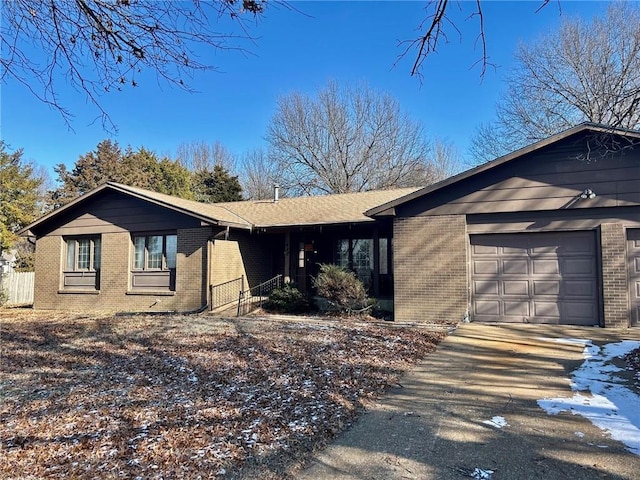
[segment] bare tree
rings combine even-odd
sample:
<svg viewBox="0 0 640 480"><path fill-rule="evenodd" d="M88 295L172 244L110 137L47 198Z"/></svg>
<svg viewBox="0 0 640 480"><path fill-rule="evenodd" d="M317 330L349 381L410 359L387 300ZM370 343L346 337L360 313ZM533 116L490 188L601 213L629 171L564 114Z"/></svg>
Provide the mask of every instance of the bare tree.
<svg viewBox="0 0 640 480"><path fill-rule="evenodd" d="M480 161L485 161L514 149L539 140L586 121L618 128L637 129L640 125L640 7L632 3L612 2L603 17L596 17L590 23L578 18L563 21L559 31L545 35L531 45L521 44L516 55L516 66L509 76L506 94L496 107L496 121L480 127L472 141L472 153Z"/></svg>
<svg viewBox="0 0 640 480"><path fill-rule="evenodd" d="M268 199L272 198L274 186L276 184L280 185L281 180L276 163L269 158L268 152L261 148L247 152L242 158L240 165L240 179L244 196L250 200L255 200Z"/></svg>
<svg viewBox="0 0 640 480"><path fill-rule="evenodd" d="M435 169L429 160L430 150L422 125L402 111L397 100L389 95L373 90L365 85L341 87L335 82L330 82L313 97L298 93L292 93L279 99L276 111L268 128L267 139L271 146L272 156L280 173L282 186L292 195L309 195L319 193L340 193L429 184L438 179Z"/></svg>
<svg viewBox="0 0 640 480"><path fill-rule="evenodd" d="M178 146L176 154L176 159L185 167L194 172L213 171L215 166L219 166L230 172L235 171L237 160L235 155L224 146L221 142L207 143L203 141L194 141L196 142L183 143Z"/></svg>
<svg viewBox="0 0 640 480"><path fill-rule="evenodd" d="M460 153L453 143L441 138L437 138L433 141L432 156L431 155L432 160L431 164L434 169L433 175L435 180L443 180L463 170L462 157Z"/></svg>
<svg viewBox="0 0 640 480"><path fill-rule="evenodd" d="M194 50L197 45L204 45L217 50L238 48L231 40L246 37L245 20L263 12L266 0L213 0L209 1L151 0L10 0L2 3L0 78L3 83L12 79L24 85L36 97L59 111L68 124L71 114L59 100L56 77L61 74L65 81L87 96L88 101L97 107L104 125L115 128L99 101L100 94L138 84L141 70L151 70L167 82L188 89L185 79L195 71L214 68L200 61ZM215 31L216 20L229 17L241 34ZM27 46L34 47L41 53L36 59L30 54Z"/></svg>
<svg viewBox="0 0 640 480"><path fill-rule="evenodd" d="M481 54L476 64L481 66L481 76L484 76L488 66L492 65L489 60L485 28L485 16L482 0L475 0L467 2L459 0L427 0L425 8L425 16L416 29L421 33L415 38L399 42L405 48L399 56L399 60L409 56L413 58L411 70L411 75L421 77L424 63L430 55L435 54L443 44L448 44L452 32L462 40L462 34L459 26L462 22L471 20L477 22L477 33L474 44L480 46ZM539 0L535 13L547 6L553 0ZM561 2L556 0L559 11Z"/></svg>

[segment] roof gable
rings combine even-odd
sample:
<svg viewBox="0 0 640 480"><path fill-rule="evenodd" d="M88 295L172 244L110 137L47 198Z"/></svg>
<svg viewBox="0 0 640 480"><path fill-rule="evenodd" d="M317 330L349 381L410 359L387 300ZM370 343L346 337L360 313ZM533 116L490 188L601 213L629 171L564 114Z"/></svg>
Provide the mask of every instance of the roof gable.
<svg viewBox="0 0 640 480"><path fill-rule="evenodd" d="M395 215L396 209L419 199L441 196L443 201L455 194L445 191L459 188L475 178L493 174L501 169L508 168L512 164L547 150L569 142L573 139L584 139L587 135L594 134L598 135L602 134L618 136L636 142L640 141L640 132L632 130L619 129L590 123L584 123L511 153L446 179L438 183L430 185L409 194L373 208L365 212L365 214L374 217L389 215ZM463 186L458 194L465 194Z"/></svg>

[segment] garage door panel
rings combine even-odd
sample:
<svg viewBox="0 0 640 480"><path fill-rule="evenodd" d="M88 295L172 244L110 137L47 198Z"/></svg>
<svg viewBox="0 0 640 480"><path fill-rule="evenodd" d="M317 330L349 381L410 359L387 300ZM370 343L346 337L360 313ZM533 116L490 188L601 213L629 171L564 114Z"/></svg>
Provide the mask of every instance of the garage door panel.
<svg viewBox="0 0 640 480"><path fill-rule="evenodd" d="M594 232L566 232L562 233L540 233L471 235L472 265L472 312L476 320L485 321L597 325L599 318L595 240ZM638 275L638 295L640 299L640 275ZM638 259L638 270L640 273L640 259Z"/></svg>
<svg viewBox="0 0 640 480"><path fill-rule="evenodd" d="M500 306L500 302L496 299L497 300L480 300L475 304L476 310L477 315L484 315L493 317L501 314Z"/></svg>
<svg viewBox="0 0 640 480"><path fill-rule="evenodd" d="M560 306L556 301L548 302L538 300L534 302L534 316L539 317L545 317L560 320Z"/></svg>
<svg viewBox="0 0 640 480"><path fill-rule="evenodd" d="M473 290L474 294L479 295L499 295L499 285L498 281L492 280L477 280L473 282Z"/></svg>
<svg viewBox="0 0 640 480"><path fill-rule="evenodd" d="M551 256L549 255L555 256L558 251L560 247L556 245L542 245L535 247L530 247L530 254L534 256L538 255L543 256Z"/></svg>
<svg viewBox="0 0 640 480"><path fill-rule="evenodd" d="M533 290L533 295L538 296L545 295L549 295L556 296L560 294L560 281L548 281L532 280Z"/></svg>
<svg viewBox="0 0 640 480"><path fill-rule="evenodd" d="M596 314L593 303L589 302L581 302L571 301L564 304L565 309L565 313L568 318L575 320L579 320L584 318L588 318Z"/></svg>
<svg viewBox="0 0 640 480"><path fill-rule="evenodd" d="M472 253L475 254L482 254L497 255L498 251L498 247L497 246L485 245L472 245Z"/></svg>
<svg viewBox="0 0 640 480"><path fill-rule="evenodd" d="M563 255L581 254L591 255L593 252L593 243L592 239L588 236L584 236L582 237L578 237L571 239L567 239L562 243L561 248Z"/></svg>
<svg viewBox="0 0 640 480"><path fill-rule="evenodd" d="M567 281L563 283L564 291L564 295L570 297L587 297L591 298L596 295L596 285L594 281L577 281Z"/></svg>
<svg viewBox="0 0 640 480"><path fill-rule="evenodd" d="M528 298L529 294L529 283L526 281L503 281L503 292L505 296L523 296Z"/></svg>
<svg viewBox="0 0 640 480"><path fill-rule="evenodd" d="M476 260L473 264L473 270L476 275L483 275L481 274L489 275L493 275L498 274L499 270L499 260Z"/></svg>
<svg viewBox="0 0 640 480"><path fill-rule="evenodd" d="M504 255L520 255L524 252L526 252L526 247L524 246L518 246L514 245L512 246L505 246L500 248L499 251Z"/></svg>
<svg viewBox="0 0 640 480"><path fill-rule="evenodd" d="M508 260L504 260L502 263L502 273L505 275L519 275L528 273L528 262L525 260L519 260L512 259Z"/></svg>
<svg viewBox="0 0 640 480"><path fill-rule="evenodd" d="M571 259L566 259L562 262L561 271L563 275L595 275L595 266L592 258L573 258Z"/></svg>
<svg viewBox="0 0 640 480"><path fill-rule="evenodd" d="M503 302L504 306L504 313L506 316L529 317L531 316L530 305L529 298L516 301L506 300Z"/></svg>
<svg viewBox="0 0 640 480"><path fill-rule="evenodd" d="M532 269L532 273L538 275L552 274L556 274L556 275L560 273L559 263L557 259L532 259L531 263L533 267Z"/></svg>

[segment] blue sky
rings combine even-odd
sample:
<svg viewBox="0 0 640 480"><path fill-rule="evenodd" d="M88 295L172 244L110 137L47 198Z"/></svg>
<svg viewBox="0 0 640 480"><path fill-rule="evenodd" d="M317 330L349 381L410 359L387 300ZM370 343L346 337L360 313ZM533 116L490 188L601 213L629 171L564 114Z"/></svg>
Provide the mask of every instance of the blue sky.
<svg viewBox="0 0 640 480"><path fill-rule="evenodd" d="M541 1L485 1L483 5L488 53L497 70L489 69L482 80L475 64L482 52L474 46L478 30L476 19L466 19L476 2L462 1L455 17L462 34L462 42L454 31L450 33L449 42L425 62L422 82L409 74L413 57L408 56L393 67L403 49L398 42L415 37L419 23L424 17L424 2L307 1L291 3L298 11L272 6L250 31L256 38L255 43L240 44L252 53L245 56L236 51L202 53L204 62L217 64L219 71L197 73L189 84L199 93L189 93L156 80L153 75L142 76L139 87L101 96L100 101L118 127L116 136L105 131L99 121L92 124L98 113L81 94L64 85L64 77L59 79L61 101L75 114L70 131L59 114L37 100L23 87L10 83L4 84L0 93L0 136L12 149L24 148L24 157L48 168L53 178L52 166L61 163L72 166L79 156L94 149L101 140L111 137L122 146L143 147L172 156L181 143L199 141L211 143L218 141L237 154L265 145L264 136L279 97L295 90L311 94L330 80L341 82L365 82L398 98L404 110L423 123L429 136L447 139L465 154L475 129L480 123L492 120L495 104L504 88L503 79L509 68L518 42L528 42L557 27L563 18L580 15L587 19L605 11L607 2L561 1L560 8L553 2L536 14Z"/></svg>

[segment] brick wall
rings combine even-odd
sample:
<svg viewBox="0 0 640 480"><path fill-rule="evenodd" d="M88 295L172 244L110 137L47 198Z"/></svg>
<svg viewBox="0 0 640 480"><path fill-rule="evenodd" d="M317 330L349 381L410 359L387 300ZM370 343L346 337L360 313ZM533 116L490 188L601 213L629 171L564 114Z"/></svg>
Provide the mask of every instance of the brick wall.
<svg viewBox="0 0 640 480"><path fill-rule="evenodd" d="M62 308L58 299L58 290L60 287L62 267L61 264L63 257L63 248L62 237L56 236L39 238L36 243L34 294L34 308L41 309Z"/></svg>
<svg viewBox="0 0 640 480"><path fill-rule="evenodd" d="M624 228L621 224L613 223L603 223L600 227L602 255L602 287L604 303L604 327L629 327L629 306L626 261L626 241Z"/></svg>
<svg viewBox="0 0 640 480"><path fill-rule="evenodd" d="M269 235L251 234L247 232L236 232L232 234L231 239L237 241L245 270L248 286L252 287L268 280L274 276L273 266L276 249L280 251L284 248L283 239L278 243L273 236Z"/></svg>
<svg viewBox="0 0 640 480"><path fill-rule="evenodd" d="M462 319L468 307L467 255L466 222L464 215L399 218L394 221L394 308L396 321L414 321L431 323L454 324Z"/></svg>
<svg viewBox="0 0 640 480"><path fill-rule="evenodd" d="M239 245L237 241L216 239L213 243L211 259L211 283L215 285L236 279L242 276L246 279L247 275L243 263Z"/></svg>
<svg viewBox="0 0 640 480"><path fill-rule="evenodd" d="M144 312L149 311L187 311L197 309L206 303L208 292L206 273L207 257L207 243L212 230L207 227L177 230L176 292L147 292L143 293L132 291L130 287L130 279L132 248L130 233L105 233L101 235L102 242L100 284L100 291L78 293L61 289L62 270L64 255L64 243L62 236L46 236L38 239L36 250L36 266L34 307L40 309L63 309L85 311L95 310Z"/></svg>

